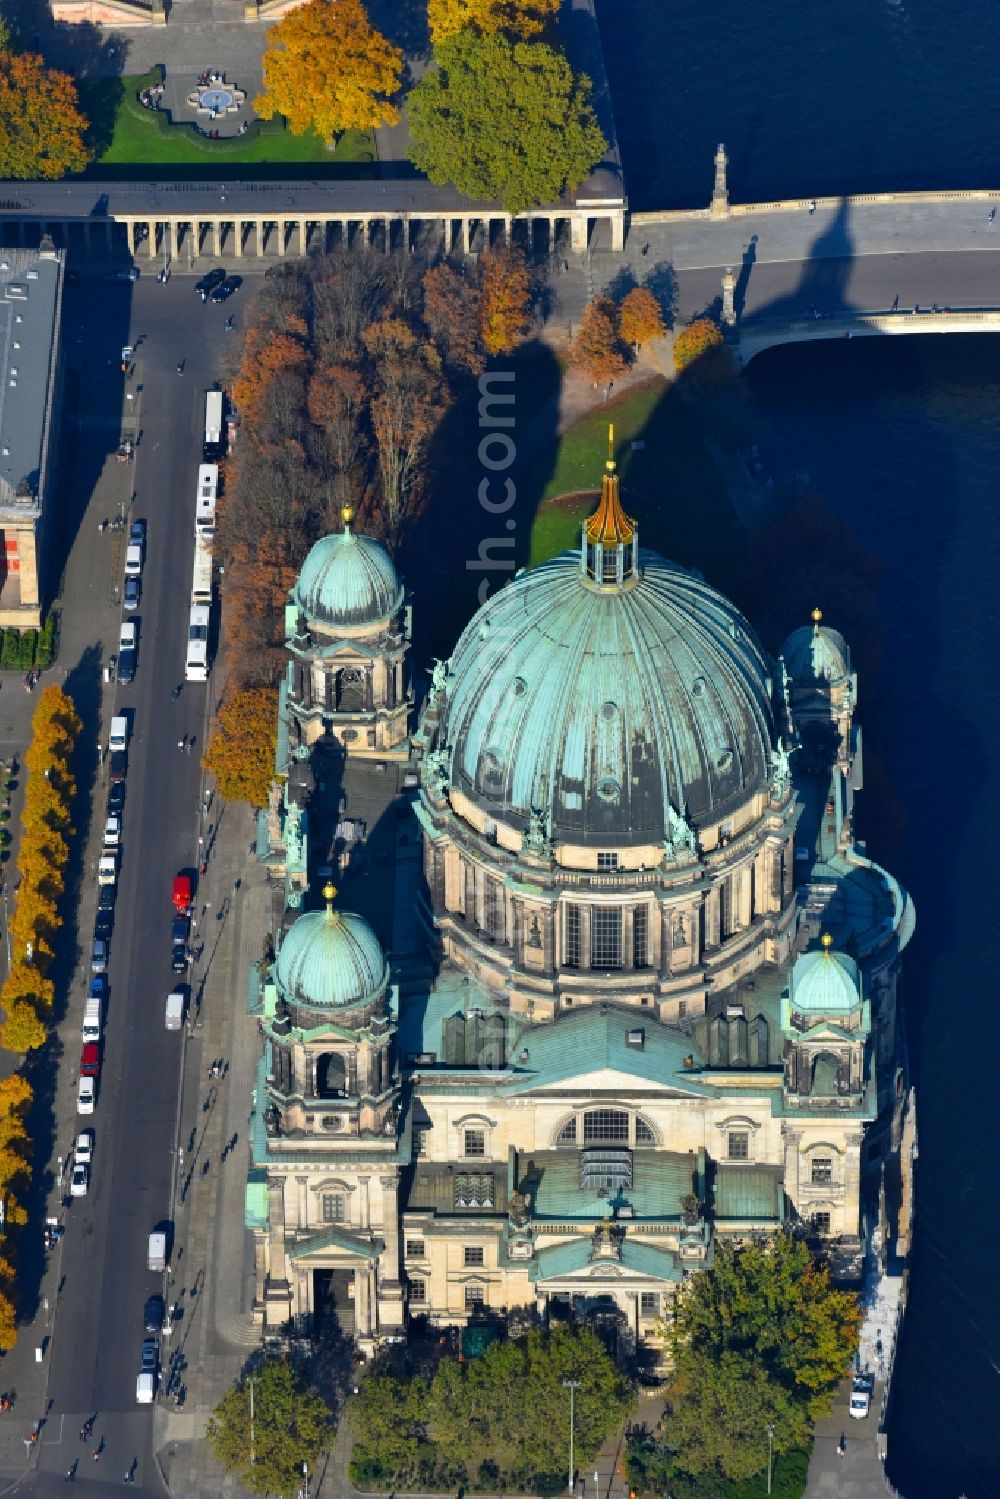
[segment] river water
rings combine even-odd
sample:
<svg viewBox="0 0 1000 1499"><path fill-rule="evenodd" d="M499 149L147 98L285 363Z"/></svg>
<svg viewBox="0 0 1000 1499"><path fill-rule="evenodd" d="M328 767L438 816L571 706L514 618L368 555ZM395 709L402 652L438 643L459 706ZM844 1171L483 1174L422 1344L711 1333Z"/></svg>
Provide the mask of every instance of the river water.
<svg viewBox="0 0 1000 1499"><path fill-rule="evenodd" d="M905 991L920 1133L914 1270L889 1436L889 1474L907 1499L994 1499L1000 1492L1000 1307L996 1287L1000 1155L995 1136L1000 1061L1000 700L1000 339L954 336L807 345L771 352L752 363L747 378L761 425L760 452L778 484L801 473L884 566L880 588L883 665L877 678L860 682L860 711L866 742L885 765L907 813L902 843L882 855L916 898L917 934L905 960ZM1000 185L1000 6L987 0L840 0L835 6L787 0L597 0L631 205L640 209L705 203L711 193L713 149L723 139L730 154L730 194L735 201L855 191ZM822 600L829 622L836 624L836 601Z"/></svg>

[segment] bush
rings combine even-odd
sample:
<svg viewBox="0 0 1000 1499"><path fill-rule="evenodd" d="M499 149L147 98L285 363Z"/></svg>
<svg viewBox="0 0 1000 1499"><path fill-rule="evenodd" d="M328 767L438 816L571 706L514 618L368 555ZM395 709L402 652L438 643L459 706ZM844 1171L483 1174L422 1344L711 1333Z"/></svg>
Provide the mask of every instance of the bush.
<svg viewBox="0 0 1000 1499"><path fill-rule="evenodd" d="M32 628L22 632L20 646L19 667L23 670L29 670L34 667L35 662L38 633L36 629Z"/></svg>
<svg viewBox="0 0 1000 1499"><path fill-rule="evenodd" d="M8 628L3 631L3 642L0 648L0 669L11 670L18 668L20 657L20 632L14 628Z"/></svg>
<svg viewBox="0 0 1000 1499"><path fill-rule="evenodd" d="M50 610L38 635L35 653L35 664L40 670L44 670L51 666L55 656L57 633L57 615Z"/></svg>

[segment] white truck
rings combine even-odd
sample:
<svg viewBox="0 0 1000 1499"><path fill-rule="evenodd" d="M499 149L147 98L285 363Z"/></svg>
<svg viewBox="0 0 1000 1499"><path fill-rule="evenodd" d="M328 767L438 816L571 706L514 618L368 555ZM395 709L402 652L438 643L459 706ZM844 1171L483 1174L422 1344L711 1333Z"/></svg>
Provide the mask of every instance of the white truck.
<svg viewBox="0 0 1000 1499"><path fill-rule="evenodd" d="M174 1031L181 1030L184 1018L186 998L183 990L178 989L170 992L167 997L165 1008L165 1029Z"/></svg>
<svg viewBox="0 0 1000 1499"><path fill-rule="evenodd" d="M141 575L143 564L143 547L141 543L130 543L126 549L124 572L126 577L137 577Z"/></svg>
<svg viewBox="0 0 1000 1499"><path fill-rule="evenodd" d="M166 1268L166 1234L161 1231L154 1231L149 1234L147 1256L147 1268L154 1272L163 1272Z"/></svg>

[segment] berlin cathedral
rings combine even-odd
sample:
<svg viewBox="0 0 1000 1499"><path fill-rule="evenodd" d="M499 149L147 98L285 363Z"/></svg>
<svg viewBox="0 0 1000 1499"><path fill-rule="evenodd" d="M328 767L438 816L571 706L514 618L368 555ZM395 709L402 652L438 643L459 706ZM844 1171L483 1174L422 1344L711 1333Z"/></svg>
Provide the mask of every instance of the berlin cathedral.
<svg viewBox="0 0 1000 1499"><path fill-rule="evenodd" d="M847 643L817 609L770 660L741 612L699 575L642 548L611 457L577 549L520 573L482 605L424 687L413 678L408 597L385 547L344 524L310 551L286 607L287 670L280 694L277 766L270 807L260 815L257 851L281 900L268 952L249 985L264 1045L254 1092L245 1212L255 1251L254 1318L263 1329L309 1336L323 1307L335 1303L364 1352L403 1335L411 1315L445 1328L495 1315L600 1314L629 1346L656 1345L670 1299L686 1274L711 1262L715 1243L797 1225L836 1268L857 1271L865 1216L898 1133L903 1094L896 1004L900 956L915 926L911 899L854 836L854 802L864 780L856 680ZM335 889L360 868L374 893L358 915ZM367 796L368 819L351 815Z"/></svg>

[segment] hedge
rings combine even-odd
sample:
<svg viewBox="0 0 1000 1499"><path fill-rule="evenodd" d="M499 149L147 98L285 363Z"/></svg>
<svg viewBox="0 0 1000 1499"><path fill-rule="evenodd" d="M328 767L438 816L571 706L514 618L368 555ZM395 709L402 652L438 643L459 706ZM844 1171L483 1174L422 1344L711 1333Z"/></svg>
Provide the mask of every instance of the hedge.
<svg viewBox="0 0 1000 1499"><path fill-rule="evenodd" d="M55 655L56 641L56 615L50 611L41 630L31 628L21 631L14 627L9 627L0 631L0 670L13 670L28 671L34 669L44 670L51 666Z"/></svg>

